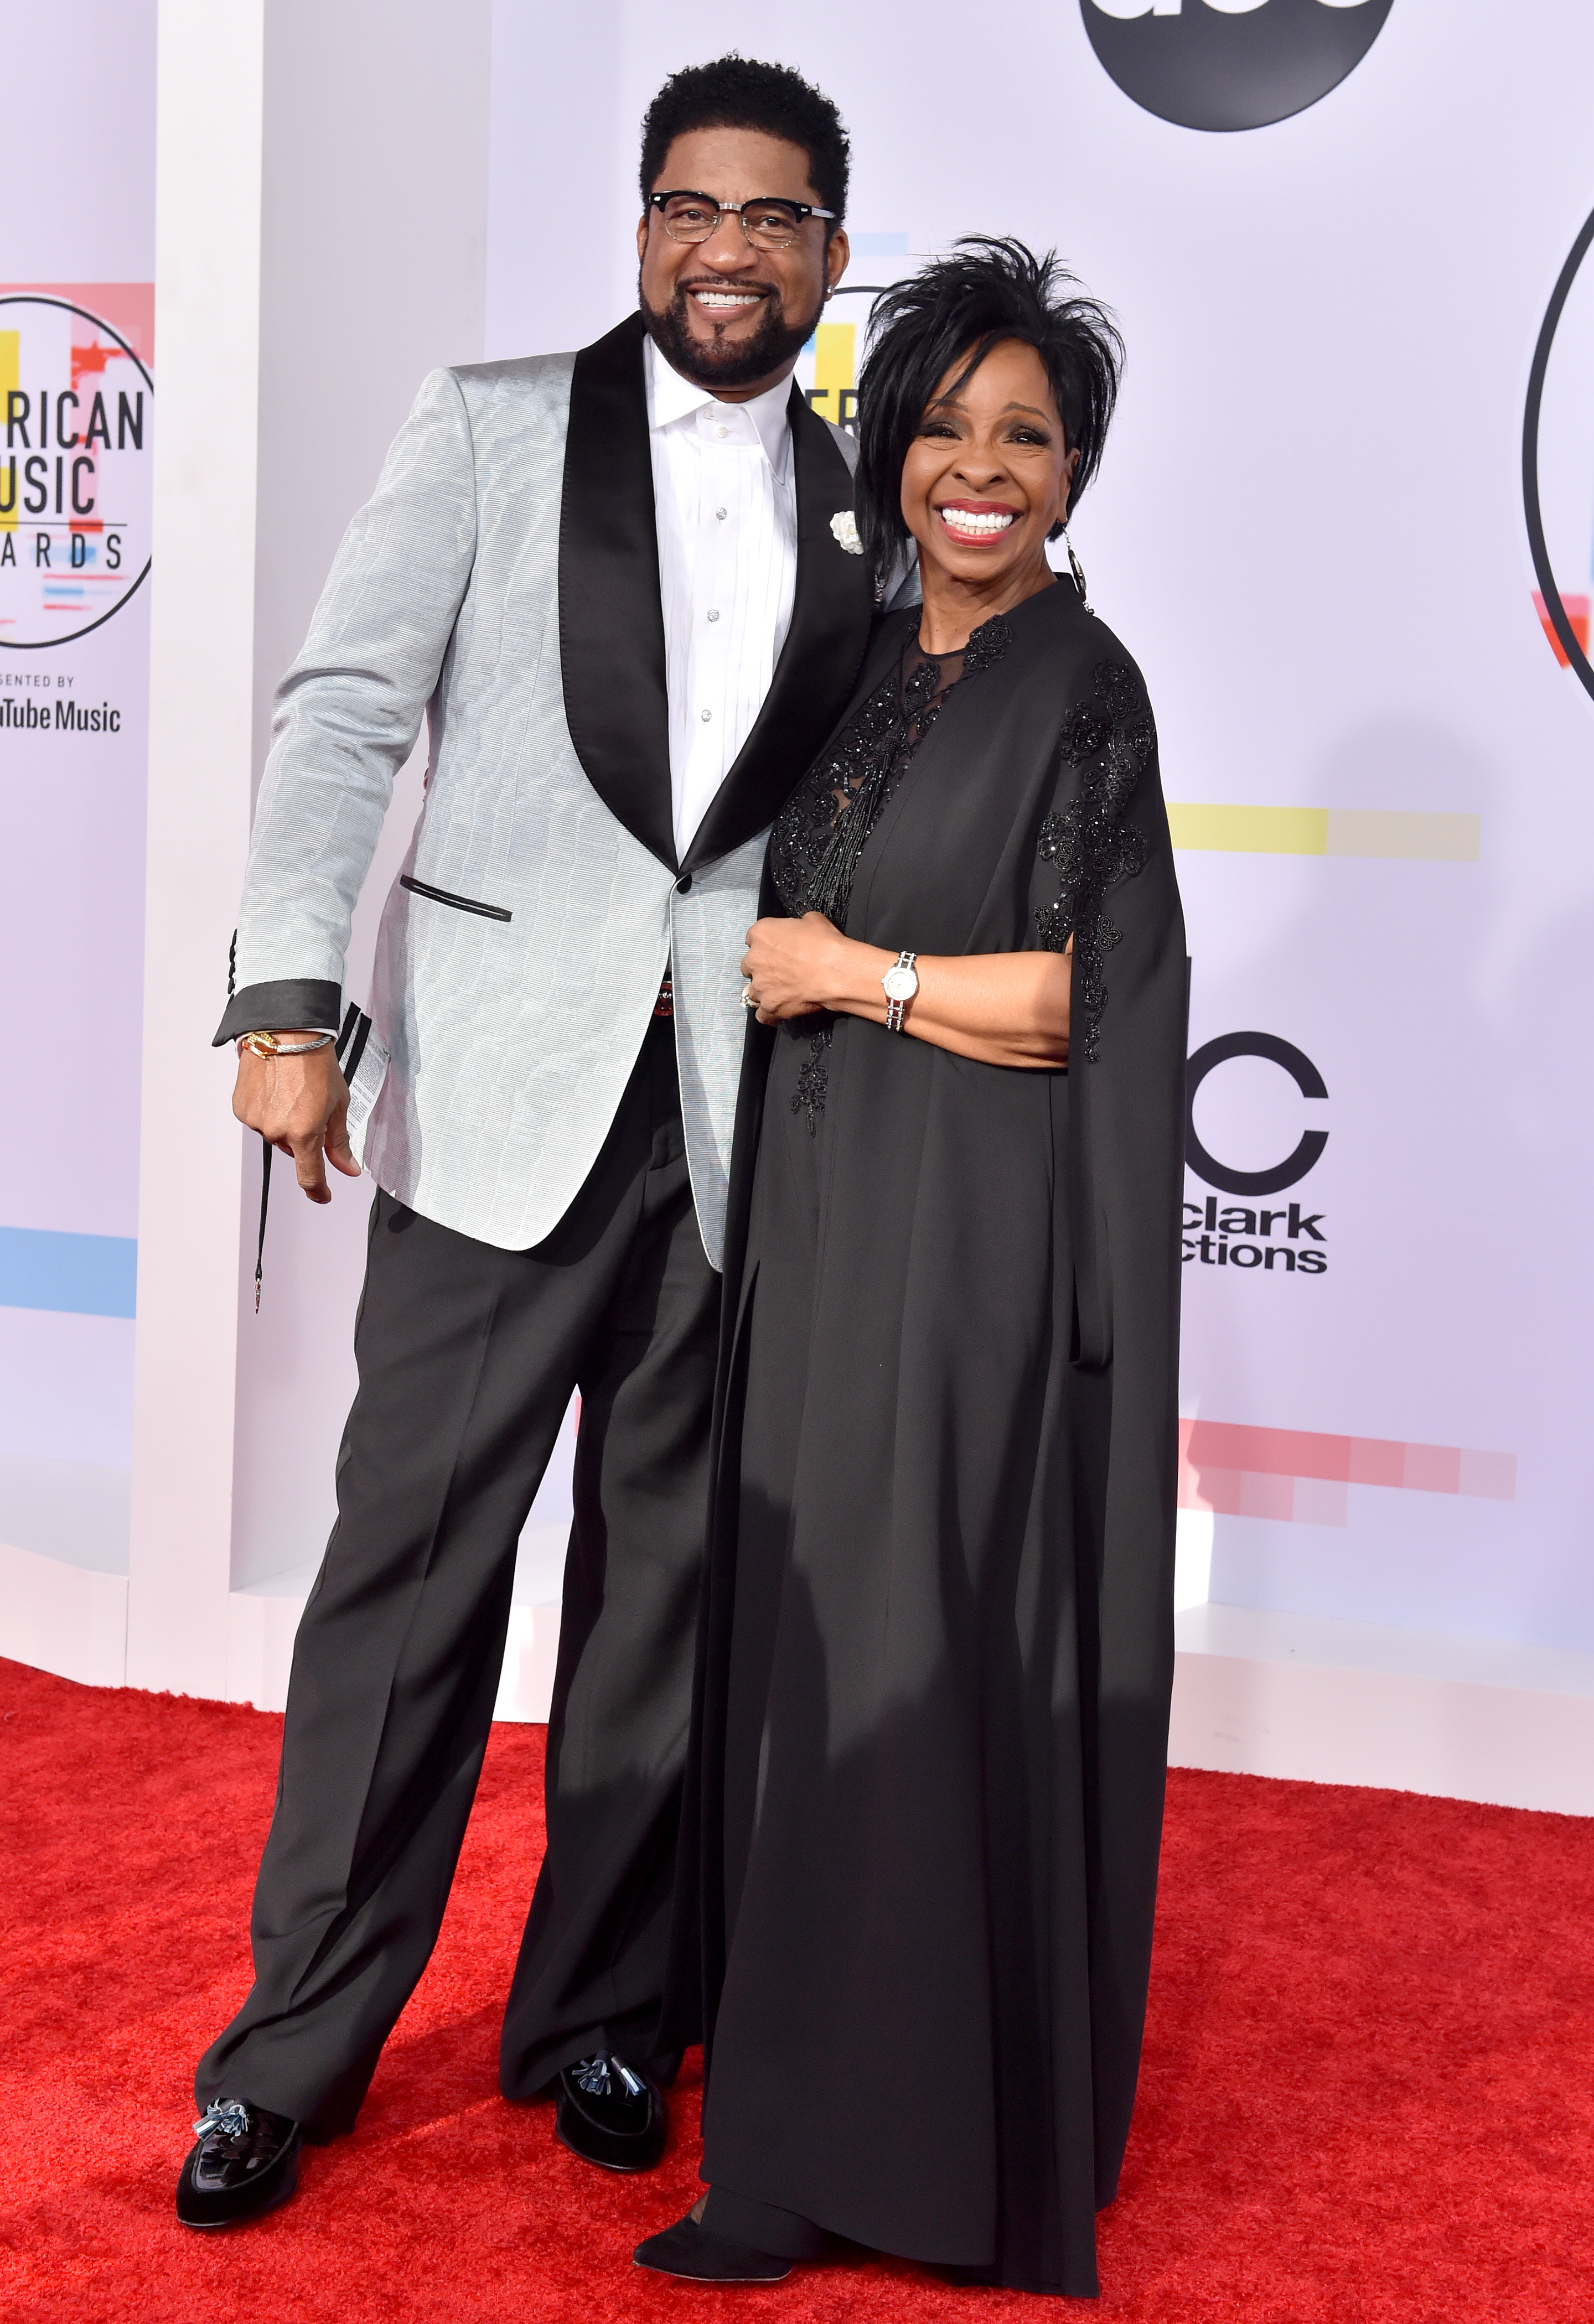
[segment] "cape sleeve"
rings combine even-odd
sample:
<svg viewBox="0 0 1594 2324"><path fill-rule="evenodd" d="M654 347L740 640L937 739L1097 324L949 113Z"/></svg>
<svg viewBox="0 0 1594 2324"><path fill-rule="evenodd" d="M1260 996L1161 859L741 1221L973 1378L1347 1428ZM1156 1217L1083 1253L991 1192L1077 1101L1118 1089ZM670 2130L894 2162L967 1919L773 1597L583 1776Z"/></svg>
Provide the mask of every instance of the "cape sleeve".
<svg viewBox="0 0 1594 2324"><path fill-rule="evenodd" d="M1184 932L1150 708L1138 670L1108 633L1097 630L1103 647L1063 717L1056 805L1043 826L1041 941L1075 944L1073 1038L1064 1103L1057 1109L1059 1243L1071 1251L1073 1366L1092 1378L1092 1408L1107 1400L1100 1530L1080 1609L1081 1697L1087 1732L1096 1869L1089 1906L1098 2204L1112 2199L1129 2126L1135 2077L1123 2063L1138 2056L1149 1971L1173 1663L1172 1591L1177 1495L1178 1343L1188 984ZM1057 1281L1059 1330L1069 1330L1067 1283Z"/></svg>
<svg viewBox="0 0 1594 2324"><path fill-rule="evenodd" d="M1067 1177L1075 1284L1077 1363L1095 1370L1113 1361L1121 1297L1154 1312L1158 1335L1172 1349L1176 1336L1187 981L1183 927L1160 776L1155 726L1141 673L1110 633L1098 628L1098 652L1084 663L1061 719L1054 800L1041 826L1033 899L1038 942L1050 950L1073 945Z"/></svg>

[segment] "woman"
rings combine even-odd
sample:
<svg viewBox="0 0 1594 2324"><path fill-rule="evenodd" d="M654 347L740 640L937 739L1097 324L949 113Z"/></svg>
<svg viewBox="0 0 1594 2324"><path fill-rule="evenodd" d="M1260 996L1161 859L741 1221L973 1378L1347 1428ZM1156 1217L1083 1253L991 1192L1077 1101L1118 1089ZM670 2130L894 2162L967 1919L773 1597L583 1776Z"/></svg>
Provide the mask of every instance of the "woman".
<svg viewBox="0 0 1594 2324"><path fill-rule="evenodd" d="M1094 2211L1113 2197L1133 2104L1152 1930L1170 1685L1185 956L1151 715L1135 665L1044 556L1099 459L1120 350L1107 318L1018 244L975 240L885 298L860 392L859 534L878 579L917 541L924 604L882 622L847 720L774 829L770 911L751 931L744 968L767 1054L761 1118L745 1120L707 1619L687 1824L711 2032L704 2113L706 2200L635 2256L667 2273L723 2281L777 2279L833 2236L1003 2284L1080 2296L1095 2293Z"/></svg>

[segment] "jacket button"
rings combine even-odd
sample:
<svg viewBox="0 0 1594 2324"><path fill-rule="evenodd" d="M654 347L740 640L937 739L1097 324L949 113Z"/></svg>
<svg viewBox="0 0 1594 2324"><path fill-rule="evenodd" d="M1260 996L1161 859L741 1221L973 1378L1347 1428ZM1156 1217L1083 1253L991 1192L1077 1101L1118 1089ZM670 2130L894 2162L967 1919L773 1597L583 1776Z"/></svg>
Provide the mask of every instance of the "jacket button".
<svg viewBox="0 0 1594 2324"><path fill-rule="evenodd" d="M693 883L691 872L688 872L681 874L675 884L677 893L684 895L690 891Z"/></svg>

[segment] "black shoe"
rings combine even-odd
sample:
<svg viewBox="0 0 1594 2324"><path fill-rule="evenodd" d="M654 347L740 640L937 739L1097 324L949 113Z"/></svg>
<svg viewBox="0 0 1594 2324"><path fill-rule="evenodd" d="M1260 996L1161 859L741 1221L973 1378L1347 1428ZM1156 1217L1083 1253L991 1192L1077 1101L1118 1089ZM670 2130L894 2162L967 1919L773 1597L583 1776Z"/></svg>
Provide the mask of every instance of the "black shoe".
<svg viewBox="0 0 1594 2324"><path fill-rule="evenodd" d="M603 2051L563 2069L559 2075L555 2135L579 2157L604 2168L620 2172L645 2171L656 2165L664 2149L667 2116L659 2089L615 2054Z"/></svg>
<svg viewBox="0 0 1594 2324"><path fill-rule="evenodd" d="M712 2233L690 2214L663 2232L644 2240L634 2252L634 2264L678 2278L719 2283L767 2283L783 2281L791 2273L793 2260L746 2248Z"/></svg>
<svg viewBox="0 0 1594 2324"><path fill-rule="evenodd" d="M287 2200L295 2190L302 2134L299 2125L286 2117L236 2100L211 2104L193 2127L199 2138L184 2163L176 2194L177 2217L183 2225L200 2229L219 2228L259 2218Z"/></svg>

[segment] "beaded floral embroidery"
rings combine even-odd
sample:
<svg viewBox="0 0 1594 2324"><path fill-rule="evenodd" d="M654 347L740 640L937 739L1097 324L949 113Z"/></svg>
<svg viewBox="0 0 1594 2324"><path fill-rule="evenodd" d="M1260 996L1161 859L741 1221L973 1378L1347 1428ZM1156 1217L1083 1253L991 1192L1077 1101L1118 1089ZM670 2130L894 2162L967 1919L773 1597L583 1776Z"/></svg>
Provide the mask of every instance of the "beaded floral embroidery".
<svg viewBox="0 0 1594 2324"><path fill-rule="evenodd" d="M1064 761L1081 770L1079 796L1066 807L1047 816L1040 830L1038 856L1057 870L1061 891L1055 900L1036 909L1042 945L1061 953L1073 936L1072 1049L1092 1063L1098 1058L1098 1031L1107 1000L1105 956L1121 941L1121 933L1104 910L1106 895L1117 881L1138 874L1147 859L1144 837L1124 819L1128 801L1156 750L1155 728L1148 701L1137 673L1123 663L1103 661L1093 670L1091 697L1070 707L1061 724L1061 750Z"/></svg>
<svg viewBox="0 0 1594 2324"><path fill-rule="evenodd" d="M799 1071L795 1091L790 1102L792 1113L805 1113L810 1137L816 1135L818 1116L823 1112L828 1082L828 1053L832 1040L834 1019L829 1017L810 1037L810 1057ZM793 1020L788 1028L800 1038L809 1031L804 1020Z"/></svg>

